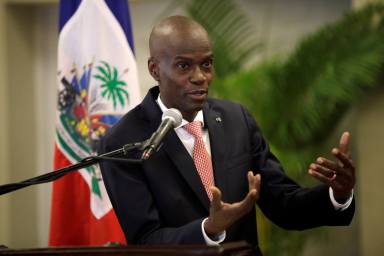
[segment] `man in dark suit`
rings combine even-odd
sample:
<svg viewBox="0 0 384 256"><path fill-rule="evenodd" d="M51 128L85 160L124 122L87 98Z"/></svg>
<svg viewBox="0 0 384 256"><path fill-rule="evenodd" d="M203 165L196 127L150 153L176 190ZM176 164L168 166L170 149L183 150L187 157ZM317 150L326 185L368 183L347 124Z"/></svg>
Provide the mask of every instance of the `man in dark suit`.
<svg viewBox="0 0 384 256"><path fill-rule="evenodd" d="M126 144L148 139L160 124L162 112L170 108L176 108L182 113L183 123L167 134L160 149L142 164L134 164L106 161L101 164L103 178L110 198L128 242L150 244L184 244L202 243L213 244L230 241L245 240L257 248L257 242L255 203L275 223L284 228L300 230L325 225L347 225L351 222L354 212L353 188L355 183L355 171L348 153L349 133L344 133L340 140L340 147L331 151L338 161L333 161L320 157L309 167L309 174L325 183L313 188L302 188L285 175L280 163L271 152L254 119L242 106L231 102L208 98L208 89L213 77L213 55L210 41L204 28L191 19L181 16L173 16L164 20L153 28L150 38L150 57L148 61L149 72L159 85L149 90L142 103L125 115L106 135L100 146L100 153L117 149ZM195 152L198 139L187 128L189 122L201 124L200 130L204 154L210 157L203 175ZM140 158L141 152L131 152L130 157Z"/></svg>

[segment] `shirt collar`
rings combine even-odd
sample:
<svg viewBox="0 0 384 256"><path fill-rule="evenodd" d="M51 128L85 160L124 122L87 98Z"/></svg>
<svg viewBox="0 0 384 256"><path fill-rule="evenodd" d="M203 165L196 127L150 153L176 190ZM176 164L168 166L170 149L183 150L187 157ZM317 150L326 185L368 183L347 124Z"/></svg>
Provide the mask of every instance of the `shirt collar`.
<svg viewBox="0 0 384 256"><path fill-rule="evenodd" d="M202 123L202 127L206 126L204 124L203 110L199 110L196 116L193 121L200 121ZM162 112L164 112L169 109L164 105L164 104L161 99L160 94L156 100ZM181 127L189 123L188 121L183 118L182 121L182 122L177 128Z"/></svg>

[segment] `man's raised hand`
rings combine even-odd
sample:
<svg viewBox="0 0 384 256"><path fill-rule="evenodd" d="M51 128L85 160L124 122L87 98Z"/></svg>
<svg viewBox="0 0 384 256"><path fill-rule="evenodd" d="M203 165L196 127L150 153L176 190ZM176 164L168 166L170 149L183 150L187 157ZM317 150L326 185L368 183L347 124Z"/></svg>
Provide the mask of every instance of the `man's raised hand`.
<svg viewBox="0 0 384 256"><path fill-rule="evenodd" d="M349 140L350 136L349 132L344 132L340 139L339 148L333 148L331 152L338 160L334 161L329 160L323 157L318 157L315 163L311 164L308 171L310 175L314 177L322 182L329 184L333 190L334 196L336 200L340 203L344 203L350 196L353 188L356 182L355 169L353 162L350 156L349 147Z"/></svg>
<svg viewBox="0 0 384 256"><path fill-rule="evenodd" d="M210 209L210 214L204 226L205 232L210 236L218 234L222 232L231 226L235 222L250 211L254 206L259 197L260 191L260 185L261 179L260 174L254 175L252 171L249 171L247 175L249 187L249 191L245 198L242 201L230 204L226 203L221 200L221 191L216 187L211 187L211 189L213 196Z"/></svg>

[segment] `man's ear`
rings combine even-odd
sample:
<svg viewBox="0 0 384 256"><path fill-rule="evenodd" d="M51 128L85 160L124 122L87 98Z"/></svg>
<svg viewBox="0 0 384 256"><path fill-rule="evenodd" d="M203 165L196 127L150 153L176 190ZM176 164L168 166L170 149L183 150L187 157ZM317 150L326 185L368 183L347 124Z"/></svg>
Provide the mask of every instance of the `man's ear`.
<svg viewBox="0 0 384 256"><path fill-rule="evenodd" d="M154 79L154 80L159 81L159 75L158 64L156 60L154 59L156 58L150 57L148 60L148 68L149 72Z"/></svg>

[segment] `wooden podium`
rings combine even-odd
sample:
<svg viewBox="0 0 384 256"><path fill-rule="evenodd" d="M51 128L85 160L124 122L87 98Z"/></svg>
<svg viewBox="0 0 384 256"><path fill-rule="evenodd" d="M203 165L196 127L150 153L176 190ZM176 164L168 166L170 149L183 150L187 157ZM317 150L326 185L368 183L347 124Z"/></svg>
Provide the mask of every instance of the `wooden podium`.
<svg viewBox="0 0 384 256"><path fill-rule="evenodd" d="M151 246L134 246L102 247L53 247L29 249L18 249L0 248L0 255L24 255L28 256L35 255L63 255L67 256L71 255L78 256L76 255L87 256L132 256L173 256L177 255L190 256L237 256L258 255L252 248L252 247L245 242L237 242L233 243L229 243L218 246L195 245Z"/></svg>

